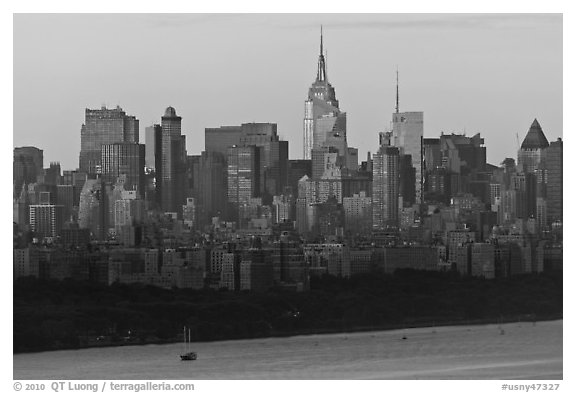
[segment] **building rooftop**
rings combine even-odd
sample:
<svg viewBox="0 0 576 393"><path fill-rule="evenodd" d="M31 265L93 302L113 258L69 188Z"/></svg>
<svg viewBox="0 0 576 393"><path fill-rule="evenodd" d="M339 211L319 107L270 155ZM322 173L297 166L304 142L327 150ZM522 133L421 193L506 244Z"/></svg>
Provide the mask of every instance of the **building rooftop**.
<svg viewBox="0 0 576 393"><path fill-rule="evenodd" d="M548 140L544 134L540 125L535 118L521 146L522 149L532 149L545 148L549 146Z"/></svg>

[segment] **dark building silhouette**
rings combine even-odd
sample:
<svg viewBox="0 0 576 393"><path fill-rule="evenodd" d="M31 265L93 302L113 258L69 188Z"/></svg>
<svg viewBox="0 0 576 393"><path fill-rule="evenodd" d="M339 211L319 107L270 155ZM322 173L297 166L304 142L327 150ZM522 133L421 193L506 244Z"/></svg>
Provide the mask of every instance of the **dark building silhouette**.
<svg viewBox="0 0 576 393"><path fill-rule="evenodd" d="M232 146L239 145L242 132L242 126L222 126L218 128L205 128L205 152L216 152L222 154L225 158L227 155L227 149Z"/></svg>
<svg viewBox="0 0 576 393"><path fill-rule="evenodd" d="M288 187L290 187L290 192L293 196L298 194L298 181L305 175L311 178L312 174L312 164L311 160L288 160Z"/></svg>
<svg viewBox="0 0 576 393"><path fill-rule="evenodd" d="M372 211L373 217L373 228L377 230L382 230L389 226L398 227L398 220L399 172L399 152L398 148L386 146L381 146L379 150L373 157L372 201L373 205Z"/></svg>
<svg viewBox="0 0 576 393"><path fill-rule="evenodd" d="M102 179L108 183L114 184L120 175L125 175L124 190L136 190L143 200L145 196L145 174L144 170L145 162L145 146L137 143L115 143L113 144L104 144L101 146L102 156L101 162L102 174Z"/></svg>
<svg viewBox="0 0 576 393"><path fill-rule="evenodd" d="M42 174L43 168L43 150L37 148L32 146L27 146L23 147L18 147L14 148L13 175L13 196L18 197L21 193L23 184L27 184L36 182L39 175Z"/></svg>
<svg viewBox="0 0 576 393"><path fill-rule="evenodd" d="M551 142L547 150L546 165L548 178L547 181L547 201L548 223L550 224L556 221L563 221L563 142L561 138L557 138L559 140Z"/></svg>
<svg viewBox="0 0 576 393"><path fill-rule="evenodd" d="M118 106L114 109L108 109L104 106L98 110L94 110L86 108L85 117L85 122L81 128L81 145L79 165L79 170L91 174L96 174L101 173L101 148L102 144L109 144L126 142L139 143L139 120L133 116L129 116Z"/></svg>
<svg viewBox="0 0 576 393"><path fill-rule="evenodd" d="M162 209L166 212L177 212L179 217L181 217L182 211L182 206L185 201L185 182L186 144L185 137L181 133L181 117L177 116L174 108L168 107L165 112L161 122L162 134L162 154L161 177L161 193Z"/></svg>

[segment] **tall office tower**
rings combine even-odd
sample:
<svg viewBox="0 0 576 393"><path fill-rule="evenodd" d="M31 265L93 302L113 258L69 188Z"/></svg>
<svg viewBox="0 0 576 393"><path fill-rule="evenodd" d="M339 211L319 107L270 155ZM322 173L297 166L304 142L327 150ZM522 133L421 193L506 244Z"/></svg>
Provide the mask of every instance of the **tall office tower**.
<svg viewBox="0 0 576 393"><path fill-rule="evenodd" d="M346 131L346 113L340 110L338 101L336 98L334 89L328 81L326 71L326 64L323 51L323 37L321 31L320 44L320 53L318 61L318 67L316 79L310 88L308 93L308 97L305 103L304 130L304 159L312 159L312 149L324 146L332 146L338 149L341 156L346 157L347 152Z"/></svg>
<svg viewBox="0 0 576 393"><path fill-rule="evenodd" d="M469 187L470 182L478 179L478 174L486 171L486 148L484 145L484 140L478 132L472 137L468 137L463 134L442 134L440 137L440 146L442 157L442 166L450 172L452 177L451 182L452 190L452 194L459 193L466 193L470 192Z"/></svg>
<svg viewBox="0 0 576 393"><path fill-rule="evenodd" d="M144 171L145 161L145 146L137 143L116 143L112 144L103 144L101 147L101 156L102 179L108 183L114 184L120 175L125 175L124 190L136 190L142 199L144 199L145 193L145 175Z"/></svg>
<svg viewBox="0 0 576 393"><path fill-rule="evenodd" d="M162 137L162 128L158 123L153 125L145 128L145 162L146 168L150 169L154 171L158 174L158 172L161 168Z"/></svg>
<svg viewBox="0 0 576 393"><path fill-rule="evenodd" d="M518 212L518 203L522 196L521 191L513 190L506 190L501 192L501 197L499 202L498 213L498 223L501 225L508 223L514 222L519 215Z"/></svg>
<svg viewBox="0 0 576 393"><path fill-rule="evenodd" d="M425 173L427 173L442 165L442 155L440 147L440 138L423 138L423 169Z"/></svg>
<svg viewBox="0 0 576 393"><path fill-rule="evenodd" d="M423 124L423 112L398 112L397 106L397 112L393 114L392 131L392 146L397 147L402 155L412 155L412 164L415 169L415 199L418 204L422 202L422 163L423 165L422 154Z"/></svg>
<svg viewBox="0 0 576 393"><path fill-rule="evenodd" d="M42 174L43 170L43 150L30 146L23 147L18 147L14 148L13 175L13 193L16 198L21 194L23 184L36 183L38 175Z"/></svg>
<svg viewBox="0 0 576 393"><path fill-rule="evenodd" d="M305 175L311 178L312 174L312 167L311 160L288 160L288 187L290 188L289 192L296 197L298 194L298 181Z"/></svg>
<svg viewBox="0 0 576 393"><path fill-rule="evenodd" d="M355 194L351 197L347 197L343 198L343 203L345 222L345 232L349 235L353 236L358 234L369 235L372 229L372 199L365 194L367 193L363 191L358 194Z"/></svg>
<svg viewBox="0 0 576 393"><path fill-rule="evenodd" d="M399 206L401 208L405 206L410 207L417 203L416 196L416 170L412 163L412 155L399 155L399 194L402 198L404 206Z"/></svg>
<svg viewBox="0 0 576 393"><path fill-rule="evenodd" d="M185 137L181 133L181 117L177 116L174 108L168 107L165 112L161 122L162 134L162 148L161 191L162 209L166 212L177 212L180 218L182 212L181 208L185 201L185 174L186 148Z"/></svg>
<svg viewBox="0 0 576 393"><path fill-rule="evenodd" d="M49 168L45 168L43 172L43 183L51 185L57 185L61 184L61 168L59 162L51 162Z"/></svg>
<svg viewBox="0 0 576 393"><path fill-rule="evenodd" d="M546 167L548 176L547 187L547 202L548 224L558 221L563 222L563 142L561 138L557 138L559 140L551 142L547 150Z"/></svg>
<svg viewBox="0 0 576 393"><path fill-rule="evenodd" d="M87 179L80 195L78 221L80 228L85 228L89 229L95 238L99 240L105 240L107 237L107 233L109 221L109 201L108 195L109 191L108 186L99 179Z"/></svg>
<svg viewBox="0 0 576 393"><path fill-rule="evenodd" d="M342 165L342 161L338 154L338 150L332 147L326 146L312 149L312 174L311 178L314 180L320 180L324 174L324 173L327 168L327 164L331 163L330 167L340 166Z"/></svg>
<svg viewBox="0 0 576 393"><path fill-rule="evenodd" d="M548 141L542 130L541 126L535 118L518 152L518 165L521 171L528 173L534 172L537 169L544 163L546 156L546 150L549 145Z"/></svg>
<svg viewBox="0 0 576 393"><path fill-rule="evenodd" d="M217 128L205 128L205 152L216 152L222 154L225 158L227 155L227 149L232 146L239 145L242 132L242 126L224 126Z"/></svg>
<svg viewBox="0 0 576 393"><path fill-rule="evenodd" d="M146 127L145 131L146 143L146 154L145 164L147 169L146 173L147 179L147 191L149 192L147 199L155 206L159 208L162 204L162 129L159 124L155 124L152 126Z"/></svg>
<svg viewBox="0 0 576 393"><path fill-rule="evenodd" d="M74 214L74 186L70 184L61 184L57 186L57 204L63 206L63 210L64 222L69 221Z"/></svg>
<svg viewBox="0 0 576 393"><path fill-rule="evenodd" d="M257 146L260 150L260 194L263 198L263 204L271 204L273 195L280 195L287 184L288 145L288 141L281 141L277 133L277 124L271 123L245 123L241 125L241 133L239 146Z"/></svg>
<svg viewBox="0 0 576 393"><path fill-rule="evenodd" d="M373 225L374 230L382 230L389 226L398 227L398 214L399 210L398 206L399 188L399 149L395 147L380 146L379 150L373 157L372 205Z"/></svg>
<svg viewBox="0 0 576 393"><path fill-rule="evenodd" d="M226 159L221 153L204 151L201 156L201 193L198 203L201 207L200 222L204 219L222 215L226 213L227 199L227 170Z"/></svg>
<svg viewBox="0 0 576 393"><path fill-rule="evenodd" d="M397 147L401 155L408 155L412 156L412 164L415 169L415 195L416 203L421 204L423 201L423 143L423 112L399 112L399 92L398 73L397 71L396 90L396 107L392 117L392 126L391 145Z"/></svg>
<svg viewBox="0 0 576 393"><path fill-rule="evenodd" d="M41 204L37 205L30 205L30 224L31 230L37 234L40 238L49 237L55 237L59 235L63 225L64 219L64 207L60 205L46 204Z"/></svg>
<svg viewBox="0 0 576 393"><path fill-rule="evenodd" d="M194 198L196 205L198 205L202 191L202 159L201 155L188 155L186 158L186 181L185 186L186 190L186 198Z"/></svg>
<svg viewBox="0 0 576 393"><path fill-rule="evenodd" d="M114 109L108 109L104 106L99 110L94 110L86 108L85 115L85 122L82 126L81 131L81 147L79 165L79 170L91 174L95 174L100 173L101 167L101 144L108 144L126 142L139 143L139 121L133 116L129 116L118 106Z"/></svg>
<svg viewBox="0 0 576 393"><path fill-rule="evenodd" d="M260 176L259 172L260 168L260 149L255 146L238 146L228 148L227 164L228 172L227 190L228 200L235 208L249 203L251 198L259 196L260 184L259 186Z"/></svg>
<svg viewBox="0 0 576 393"><path fill-rule="evenodd" d="M68 170L64 170L62 178L62 185L69 185L73 187L73 199L72 206L76 208L80 205L79 204L80 194L87 179L87 174L82 172ZM75 212L75 217L77 217L77 209ZM71 217L67 217L68 220Z"/></svg>

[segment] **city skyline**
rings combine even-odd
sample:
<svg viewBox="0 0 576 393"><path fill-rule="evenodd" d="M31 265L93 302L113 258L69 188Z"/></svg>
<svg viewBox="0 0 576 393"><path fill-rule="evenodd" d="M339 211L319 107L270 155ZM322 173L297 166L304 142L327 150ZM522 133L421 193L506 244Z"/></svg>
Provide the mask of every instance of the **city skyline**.
<svg viewBox="0 0 576 393"><path fill-rule="evenodd" d="M159 122L165 108L172 105L182 118L182 134L186 136L188 154L199 154L203 149L203 129L254 121L277 123L279 136L290 143L290 158L302 158L303 108L307 90L316 75L320 30L323 25L328 79L338 91L338 98L348 115L348 146L359 148L359 160L365 159L367 151L377 152L379 132L389 130L396 103L396 67L400 75L400 111L424 111L424 137L438 137L441 132L465 132L469 137L479 131L486 142L489 163L498 164L506 157L517 157L516 132L520 140L536 117L551 142L562 135L562 15L383 15L265 15L169 15L14 15L14 146L32 145L44 150L45 162L60 161L63 169L77 168L81 126L85 108L114 107L118 104L129 114L140 120L140 141L144 139L144 128ZM68 28L97 26L105 21L107 29L96 34L79 31L76 39L59 39ZM32 43L27 34L47 24L46 35ZM120 40L107 40L118 27L133 26ZM195 30L207 32L199 42L186 33ZM58 151L62 137L72 144L66 152ZM235 32L235 42L226 39L228 30ZM158 49L150 55L143 54L143 47ZM261 92L270 90L273 85L274 100ZM26 112L35 106L35 116L31 118ZM192 48L198 55L186 53ZM86 47L76 52L80 43ZM163 58L163 48L170 56ZM463 74L468 76L463 88ZM458 46L455 41L470 43ZM368 78L372 86L362 83Z"/></svg>

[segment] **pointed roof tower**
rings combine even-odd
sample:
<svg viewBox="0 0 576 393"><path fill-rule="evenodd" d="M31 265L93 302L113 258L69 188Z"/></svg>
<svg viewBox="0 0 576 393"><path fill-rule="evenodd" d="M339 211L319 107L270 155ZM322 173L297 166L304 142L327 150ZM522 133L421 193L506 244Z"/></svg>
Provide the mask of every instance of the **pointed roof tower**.
<svg viewBox="0 0 576 393"><path fill-rule="evenodd" d="M522 141L521 149L540 149L549 147L549 142L544 134L540 125L536 118L534 120L523 142Z"/></svg>
<svg viewBox="0 0 576 393"><path fill-rule="evenodd" d="M396 75L396 113L399 113L399 83L398 72L398 68L397 66Z"/></svg>
<svg viewBox="0 0 576 393"><path fill-rule="evenodd" d="M318 61L318 68L316 81L318 82L322 82L327 81L326 72L326 67L323 49L323 36L322 27L321 25L320 46L320 53Z"/></svg>

